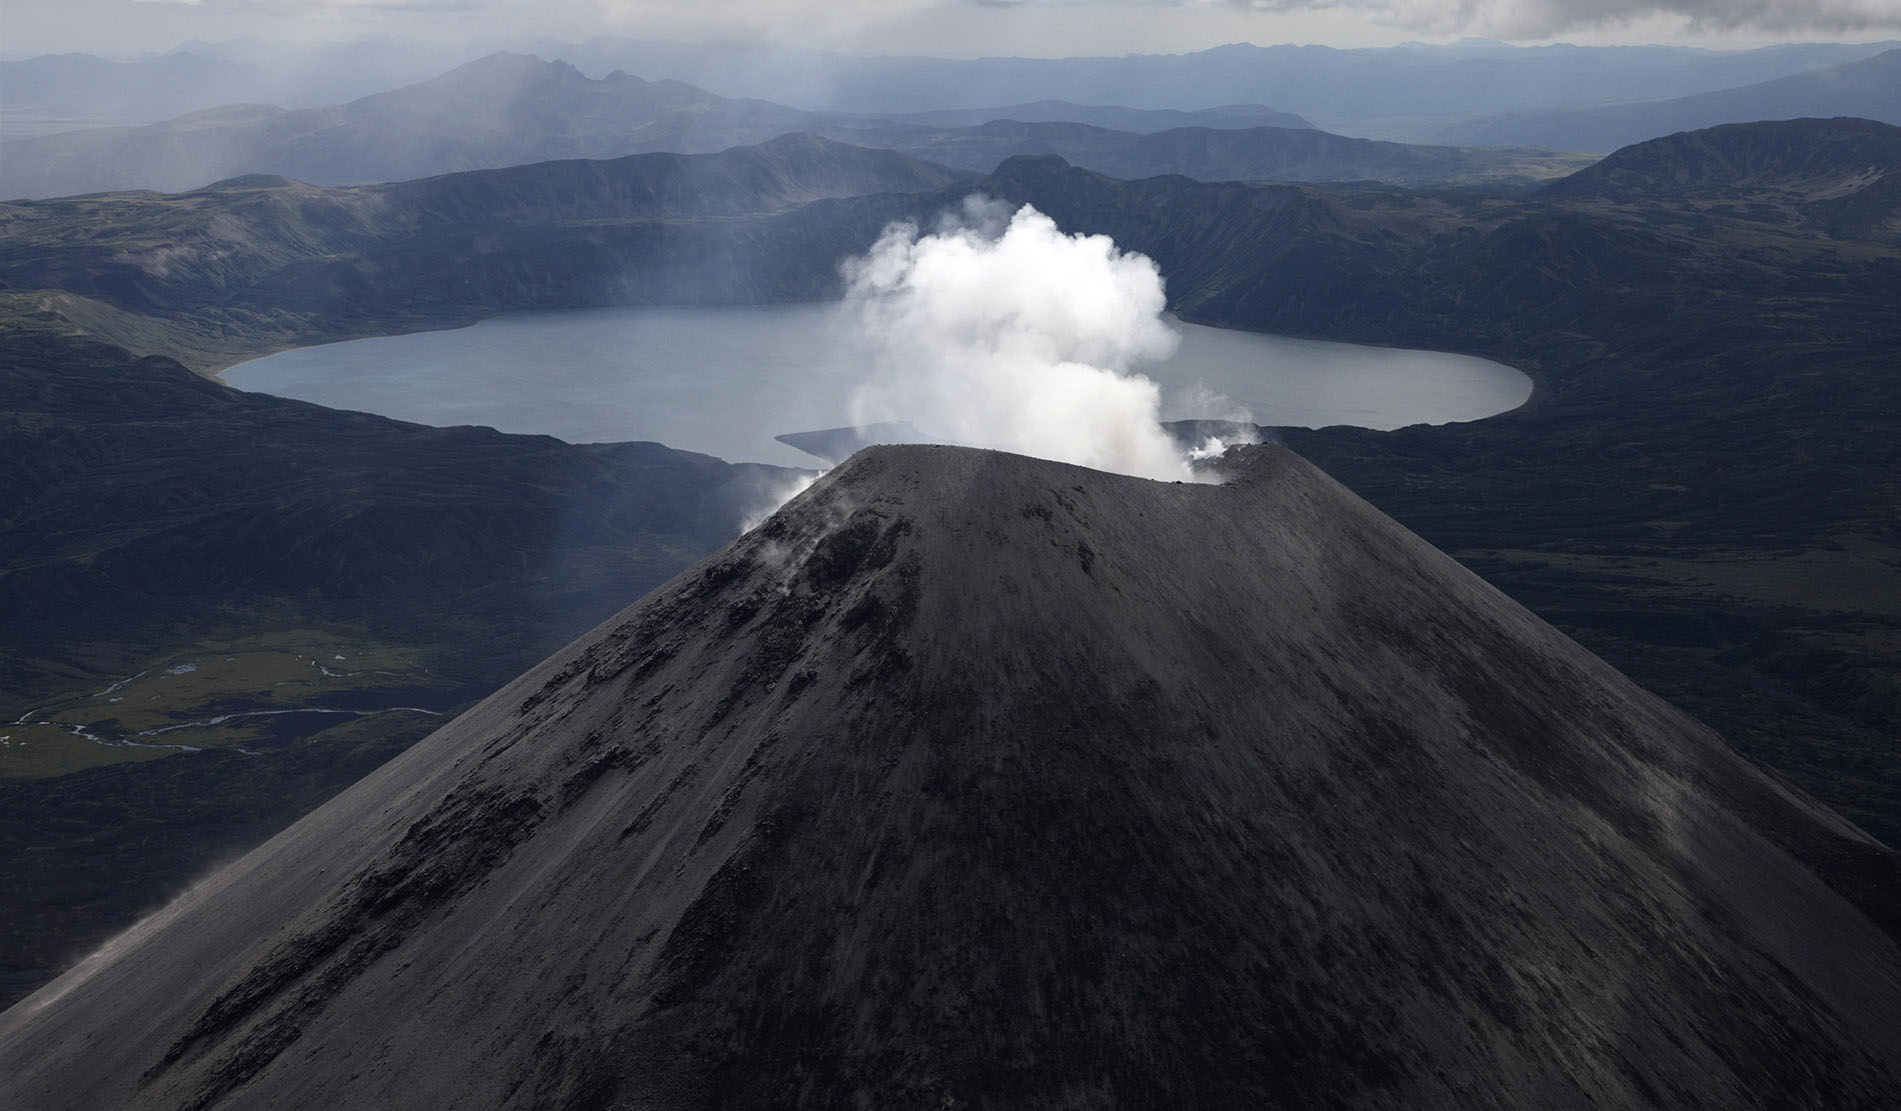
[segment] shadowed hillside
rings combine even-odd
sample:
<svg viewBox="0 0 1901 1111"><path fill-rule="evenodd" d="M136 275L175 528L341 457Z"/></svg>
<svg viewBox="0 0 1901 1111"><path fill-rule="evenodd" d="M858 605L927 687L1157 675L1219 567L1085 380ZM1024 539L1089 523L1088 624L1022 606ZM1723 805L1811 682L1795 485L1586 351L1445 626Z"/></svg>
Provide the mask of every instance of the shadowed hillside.
<svg viewBox="0 0 1901 1111"><path fill-rule="evenodd" d="M8 507L0 556L0 692L0 877L0 1003L11 1002L218 863L256 844L550 650L731 537L788 473L644 444L577 445L474 428L435 429L230 390L163 358L140 360L90 341L12 336L0 343L0 503Z"/></svg>
<svg viewBox="0 0 1901 1111"><path fill-rule="evenodd" d="M988 171L1007 158L1026 155L1058 155L1073 164L1114 177L1133 179L1176 174L1206 181L1235 180L1311 182L1367 180L1414 187L1457 185L1521 186L1583 167L1590 158L1542 150L1481 150L1444 146L1424 146L1350 138L1314 129L1264 125L1240 129L1180 127L1137 136L1078 123L1026 123L1003 119L957 130L923 131L874 126L834 128L839 137L870 146L887 146L917 157L967 169Z"/></svg>
<svg viewBox="0 0 1901 1111"><path fill-rule="evenodd" d="M1621 150L1589 168L1544 188L1541 195L1562 200L1604 200L1626 203L1666 200L1766 202L1772 198L1800 206L1832 234L1845 238L1891 238L1901 231L1901 129L1872 120L1846 119L1796 120L1729 126L1668 136Z"/></svg>

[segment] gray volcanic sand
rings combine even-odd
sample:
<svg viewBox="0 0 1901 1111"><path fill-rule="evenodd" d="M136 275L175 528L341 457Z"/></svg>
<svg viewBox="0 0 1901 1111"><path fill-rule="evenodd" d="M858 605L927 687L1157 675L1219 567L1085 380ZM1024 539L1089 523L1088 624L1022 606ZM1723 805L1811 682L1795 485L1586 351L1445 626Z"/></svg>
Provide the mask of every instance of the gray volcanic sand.
<svg viewBox="0 0 1901 1111"><path fill-rule="evenodd" d="M0 1070L18 1107L1498 1107L1879 1107L1901 1088L1901 952L1891 938L1795 857L1893 862L1893 853L1752 769L1707 730L1633 684L1289 452L1270 447L1231 453L1228 486L1163 484L967 448L867 448L761 526L561 652L0 1018Z"/></svg>

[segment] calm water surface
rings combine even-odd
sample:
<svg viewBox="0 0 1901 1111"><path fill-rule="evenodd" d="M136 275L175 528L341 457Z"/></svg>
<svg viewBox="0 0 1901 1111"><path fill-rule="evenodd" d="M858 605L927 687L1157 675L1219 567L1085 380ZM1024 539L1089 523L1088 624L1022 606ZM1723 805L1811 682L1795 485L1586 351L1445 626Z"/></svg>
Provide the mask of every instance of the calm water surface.
<svg viewBox="0 0 1901 1111"><path fill-rule="evenodd" d="M833 305L799 305L710 309L598 309L501 317L462 329L350 341L290 351L231 367L222 377L234 387L433 425L483 424L508 432L548 434L573 442L651 440L732 460L811 466L813 458L772 440L778 434L849 425L851 396L871 374L868 358L853 345ZM1316 427L1347 424L1378 429L1476 419L1514 408L1530 396L1530 379L1511 367L1469 356L1292 339L1174 322L1183 340L1172 359L1139 368L1163 387L1164 419L1250 417L1260 424ZM914 424L928 433L929 414L916 414Z"/></svg>

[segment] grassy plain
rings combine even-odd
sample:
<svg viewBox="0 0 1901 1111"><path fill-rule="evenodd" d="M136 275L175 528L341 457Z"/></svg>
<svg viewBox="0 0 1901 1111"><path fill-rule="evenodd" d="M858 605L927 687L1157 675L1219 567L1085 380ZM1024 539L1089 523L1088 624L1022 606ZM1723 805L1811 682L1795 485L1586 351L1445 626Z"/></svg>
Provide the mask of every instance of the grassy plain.
<svg viewBox="0 0 1901 1111"><path fill-rule="evenodd" d="M0 727L0 778L60 775L85 768L203 749L270 746L323 727L322 717L343 719L392 712L438 717L451 686L430 673L420 649L376 642L365 635L303 628L201 640L189 650L167 654L100 688L55 693L33 700L33 706L6 705L0 715L13 723Z"/></svg>

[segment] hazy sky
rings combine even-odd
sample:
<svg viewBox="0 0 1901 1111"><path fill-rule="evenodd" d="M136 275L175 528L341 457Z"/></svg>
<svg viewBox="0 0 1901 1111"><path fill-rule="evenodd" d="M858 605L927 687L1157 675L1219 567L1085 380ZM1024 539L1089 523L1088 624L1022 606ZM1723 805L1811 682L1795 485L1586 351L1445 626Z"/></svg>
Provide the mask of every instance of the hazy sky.
<svg viewBox="0 0 1901 1111"><path fill-rule="evenodd" d="M605 33L650 38L763 37L859 52L959 55L1003 54L1046 55L1185 51L1228 42L1314 42L1351 47L1475 35L1525 42L1671 42L1743 46L1769 41L1885 38L1901 32L1901 0L1225 0L538 0L0 0L0 50L10 57L69 50L123 55L164 51L186 40L347 38L379 33L461 40L538 36L574 41Z"/></svg>

